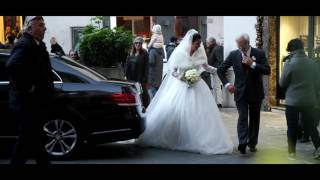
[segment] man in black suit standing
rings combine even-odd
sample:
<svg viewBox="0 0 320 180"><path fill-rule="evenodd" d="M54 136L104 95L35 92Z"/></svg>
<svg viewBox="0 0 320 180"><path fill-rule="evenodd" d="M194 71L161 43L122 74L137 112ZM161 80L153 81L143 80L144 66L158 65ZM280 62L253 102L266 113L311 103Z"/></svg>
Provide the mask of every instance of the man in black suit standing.
<svg viewBox="0 0 320 180"><path fill-rule="evenodd" d="M24 165L29 158L34 158L39 165L46 165L50 164L47 153L45 149L45 134L42 128L47 117L50 111L50 106L53 102L54 96L53 74L48 52L44 43L43 40L46 29L43 17L41 16L28 16L25 21L24 32L20 40L15 45L11 53L11 56L6 65L10 81L9 92L9 107L12 112L12 114L19 123L19 135L17 143L13 152L10 164L14 166Z"/></svg>
<svg viewBox="0 0 320 180"><path fill-rule="evenodd" d="M246 147L249 146L251 152L257 152L256 146L258 142L259 127L260 121L260 113L261 105L264 95L262 76L270 74L270 68L264 51L250 46L249 34L243 34L236 40L239 50L233 50L217 70L219 77L224 85L230 93L234 93L234 97L239 115L237 128L239 144L238 149L241 154L246 154ZM235 75L235 85L231 84L226 77L226 72L232 65ZM248 116L249 118L249 124L248 121Z"/></svg>

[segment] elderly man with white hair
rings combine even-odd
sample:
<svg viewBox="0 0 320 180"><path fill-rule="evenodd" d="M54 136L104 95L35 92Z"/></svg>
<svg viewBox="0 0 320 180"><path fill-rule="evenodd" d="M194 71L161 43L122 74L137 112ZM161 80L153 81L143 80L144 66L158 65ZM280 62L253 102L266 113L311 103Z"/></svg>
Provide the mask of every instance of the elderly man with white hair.
<svg viewBox="0 0 320 180"><path fill-rule="evenodd" d="M217 68L222 64L223 60L223 46L219 45L214 37L208 37L206 43L207 46L206 51L208 59L208 63L209 65L214 67ZM209 88L214 90L215 99L218 106L220 109L222 106L222 100L223 102L222 96L222 92L221 85L222 85L217 73L213 73L212 75L213 83L211 86L211 74L206 72L203 72L201 75L202 77L205 81L208 84Z"/></svg>
<svg viewBox="0 0 320 180"><path fill-rule="evenodd" d="M250 44L250 39L248 34L241 34L236 40L238 46L237 50L232 51L219 68L217 72L223 84L228 90L230 93L234 93L234 100L235 100L239 115L237 128L239 144L238 149L241 154L246 154L246 149L248 145L251 152L257 152L256 146L258 142L259 127L260 121L260 114L261 104L264 97L264 92L262 76L270 74L270 68L265 54L263 50L251 47ZM235 83L233 86L226 77L227 70L232 66L235 74ZM249 117L249 123L247 122Z"/></svg>
<svg viewBox="0 0 320 180"><path fill-rule="evenodd" d="M14 166L19 166L26 163L29 158L34 158L39 165L46 165L50 164L45 147L45 133L42 128L52 108L54 97L53 73L47 50L44 42L42 41L46 30L46 27L42 16L28 16L25 21L24 30L23 35L15 45L11 53L11 56L6 65L7 70L10 82L9 95L9 108L15 121L19 122L19 134L16 146L13 152L10 164Z"/></svg>

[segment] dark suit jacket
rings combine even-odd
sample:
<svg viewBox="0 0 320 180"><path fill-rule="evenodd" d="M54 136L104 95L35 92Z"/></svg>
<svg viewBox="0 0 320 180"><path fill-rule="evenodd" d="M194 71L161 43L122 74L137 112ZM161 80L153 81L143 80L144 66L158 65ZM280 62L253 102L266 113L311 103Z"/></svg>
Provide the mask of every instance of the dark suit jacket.
<svg viewBox="0 0 320 180"><path fill-rule="evenodd" d="M219 76L224 86L229 82L226 77L226 73L228 69L232 66L235 74L235 84L236 90L234 96L235 101L239 101L247 92L249 100L254 102L261 101L264 97L264 91L263 86L262 75L270 75L270 67L267 60L266 56L263 50L251 47L251 52L250 57L255 57L256 66L254 69L250 67L247 73L244 69L242 63L242 55L240 51L236 50L232 51L226 59L217 70Z"/></svg>
<svg viewBox="0 0 320 180"><path fill-rule="evenodd" d="M9 102L10 108L18 109L24 107L36 104L40 106L48 104L53 101L54 95L53 74L48 52L47 52L45 44L42 42L38 45L32 37L32 36L27 33L23 33L23 35L19 41L15 45L11 53L11 57L6 64L8 74L10 82L9 91Z"/></svg>
<svg viewBox="0 0 320 180"><path fill-rule="evenodd" d="M223 46L216 45L216 46L209 50L207 57L208 55L208 64L212 66L217 68L222 64L223 60Z"/></svg>

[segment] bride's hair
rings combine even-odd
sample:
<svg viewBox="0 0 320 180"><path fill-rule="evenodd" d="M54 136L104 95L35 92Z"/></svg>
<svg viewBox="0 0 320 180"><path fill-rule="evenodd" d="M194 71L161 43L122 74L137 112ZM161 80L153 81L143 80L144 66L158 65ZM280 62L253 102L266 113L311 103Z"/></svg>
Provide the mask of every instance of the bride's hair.
<svg viewBox="0 0 320 180"><path fill-rule="evenodd" d="M192 38L192 43L200 39L201 39L201 35L199 33L195 33Z"/></svg>
<svg viewBox="0 0 320 180"><path fill-rule="evenodd" d="M190 54L191 48L193 43L199 40L201 40L201 36L197 30L191 29L186 34L183 39L173 52L170 57L168 67L168 71L169 69L172 73L177 67L180 68L188 68L193 65L200 64L205 64L207 63L207 59L205 51L202 42L200 43L200 47L196 50L192 57L192 63L190 59Z"/></svg>

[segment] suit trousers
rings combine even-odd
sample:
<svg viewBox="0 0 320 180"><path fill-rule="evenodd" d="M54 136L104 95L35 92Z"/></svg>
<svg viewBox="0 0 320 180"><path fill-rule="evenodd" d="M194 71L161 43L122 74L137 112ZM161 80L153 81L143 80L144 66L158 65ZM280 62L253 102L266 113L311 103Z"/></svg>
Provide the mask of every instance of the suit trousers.
<svg viewBox="0 0 320 180"><path fill-rule="evenodd" d="M248 97L249 96L245 91L245 95L238 101L236 101L236 104L239 116L238 120L237 129L239 144L243 145L247 145L250 147L254 147L257 145L258 141L259 130L260 122L260 112L262 100L255 102L250 101Z"/></svg>
<svg viewBox="0 0 320 180"><path fill-rule="evenodd" d="M10 165L15 167L20 166L26 163L28 159L35 159L38 165L49 165L50 163L48 155L45 149L45 144L46 140L45 133L42 129L44 124L48 109L44 107L36 107L32 105L28 107L20 108L17 110L12 110L12 117L15 118L15 121L19 122L18 133L18 139L14 148L11 159Z"/></svg>

